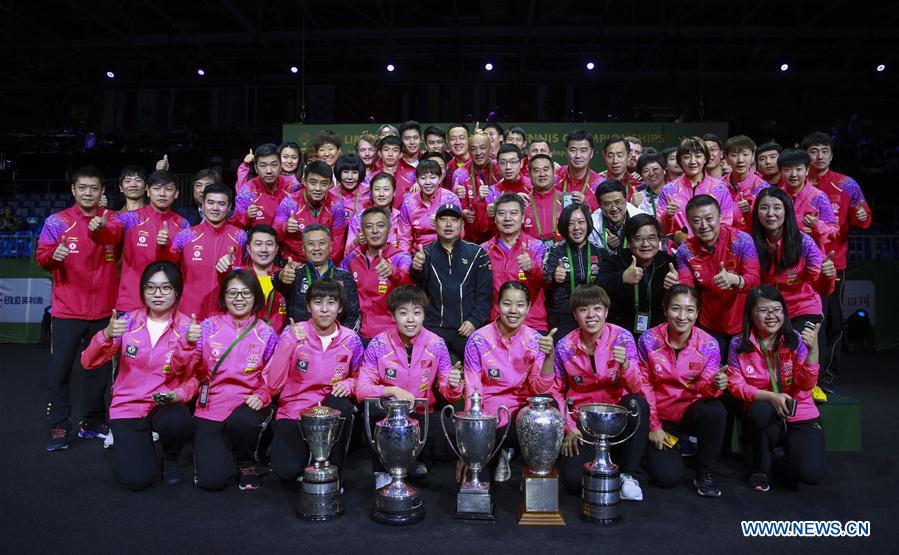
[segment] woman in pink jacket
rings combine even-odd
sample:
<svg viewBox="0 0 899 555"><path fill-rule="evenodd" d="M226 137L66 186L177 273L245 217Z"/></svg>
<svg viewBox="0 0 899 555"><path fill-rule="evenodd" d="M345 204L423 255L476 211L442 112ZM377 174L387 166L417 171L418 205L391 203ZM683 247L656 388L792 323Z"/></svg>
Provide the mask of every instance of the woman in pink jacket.
<svg viewBox="0 0 899 555"><path fill-rule="evenodd" d="M359 336L350 329L340 325L337 320L346 304L346 294L341 284L330 279L323 279L312 284L306 293L306 304L311 319L300 323L292 323L283 332L267 369L273 392L280 395L273 428L274 434L270 452L272 469L284 484L294 483L303 472L308 461L309 447L302 435L298 420L305 410L319 404L339 410L344 420L339 435L331 452L330 461L339 468L344 462L352 427L354 407L350 401L363 354L363 348Z"/></svg>
<svg viewBox="0 0 899 555"><path fill-rule="evenodd" d="M506 426L511 426L503 447L519 449L515 421L518 411L526 405L529 397L537 395L552 395L556 393L555 381L553 336L555 329L545 336L525 325L524 321L530 307L530 299L527 287L519 281L509 281L500 286L497 295L499 317L494 321L473 332L467 340L464 356L465 408L469 408L469 400L475 391L480 391L483 412L496 415L500 406L506 406L511 413L511 423L507 419L505 412L501 413L496 432L496 442L502 440ZM491 460L478 477L488 482L498 461L498 457Z"/></svg>
<svg viewBox="0 0 899 555"><path fill-rule="evenodd" d="M640 336L637 349L640 367L646 386L647 399L653 409L650 418L649 447L646 452L647 470L653 483L664 488L670 488L682 483L683 463L679 446L691 435L698 439L697 468L694 485L701 496L718 497L721 493L713 476L724 437L726 424L726 410L720 398L727 385L727 375L720 363L720 352L717 342L711 335L695 326L700 314L700 300L696 290L680 283L667 291L663 301L667 322L650 329Z"/></svg>
<svg viewBox="0 0 899 555"><path fill-rule="evenodd" d="M238 472L240 490L258 490L259 480L254 461L258 441L269 415L267 407L272 402L273 392L264 370L279 338L271 327L254 315L262 308L264 298L259 281L250 269L234 270L225 276L218 296L221 313L211 316L198 325L193 319L173 356L174 366L189 367L200 383L195 416L196 434L194 442L195 485L208 490L221 490Z"/></svg>
<svg viewBox="0 0 899 555"><path fill-rule="evenodd" d="M182 481L177 459L184 443L189 440L192 424L187 404L197 392L197 379L172 363L172 354L179 339L186 334L191 320L176 310L184 287L178 266L168 261L158 261L147 265L140 279L140 289L145 307L116 317L115 311L107 327L96 334L81 355L82 366L87 370L97 369L122 353L112 390L109 425L114 437L113 467L118 480L131 491L141 491L152 485L157 469L152 433L157 431L163 452L163 476L167 484L176 485Z"/></svg>
<svg viewBox="0 0 899 555"><path fill-rule="evenodd" d="M579 327L559 341L555 361L555 371L560 397L567 398L566 405L571 410L590 403L616 404L640 411L638 417L629 417L623 438L635 431L630 439L614 449L613 457L621 469L621 498L640 502L644 498L637 477L640 472L639 465L646 445L651 409L643 393L644 385L638 364L635 341L630 331L605 321L611 304L605 289L595 285L578 285L571 295L571 311ZM584 439L575 416L566 411L566 434L563 442L560 469L562 482L568 492L575 494L580 493L583 465L594 458L594 447L580 445L579 438Z"/></svg>
<svg viewBox="0 0 899 555"><path fill-rule="evenodd" d="M445 455L446 450L440 424L440 413L434 411L437 399L432 388L436 378L439 394L445 399L458 400L463 392L461 365L453 366L445 343L442 338L423 327L428 298L424 291L417 287L402 285L393 290L387 300L387 307L392 315L395 326L391 329L375 336L366 348L362 365L356 384L356 398L361 403L370 398L387 398L413 401L417 398L427 398L429 406L429 433L423 458ZM372 452L376 488L384 485L391 480L376 453ZM372 410L372 424L383 417L383 411ZM419 468L414 468L419 476L423 471Z"/></svg>
<svg viewBox="0 0 899 555"><path fill-rule="evenodd" d="M799 333L792 327L786 301L779 291L770 285L763 285L750 292L746 303L742 336L734 337L730 347L728 365L730 393L743 401L743 428L752 447L753 469L748 483L754 490L764 492L770 489L772 450L779 445L784 445L790 475L794 480L814 484L820 482L825 475L825 437L819 412L810 392L817 382L819 367L819 353L817 335L820 324L808 324Z"/></svg>

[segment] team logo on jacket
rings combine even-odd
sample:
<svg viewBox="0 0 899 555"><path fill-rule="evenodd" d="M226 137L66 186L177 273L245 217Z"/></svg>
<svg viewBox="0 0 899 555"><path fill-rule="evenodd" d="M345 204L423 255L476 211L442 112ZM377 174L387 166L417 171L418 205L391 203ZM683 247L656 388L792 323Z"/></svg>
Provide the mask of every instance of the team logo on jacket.
<svg viewBox="0 0 899 555"><path fill-rule="evenodd" d="M488 377L496 380L500 379L500 369L498 368L491 368L489 369L488 370Z"/></svg>
<svg viewBox="0 0 899 555"><path fill-rule="evenodd" d="M788 386L792 384L793 380L793 361L789 360L784 362L782 368L782 373L783 381L784 385Z"/></svg>
<svg viewBox="0 0 899 555"><path fill-rule="evenodd" d="M754 373L754 368L751 366L747 366L746 365L745 370L748 375L753 375Z"/></svg>
<svg viewBox="0 0 899 555"><path fill-rule="evenodd" d="M576 376L572 376L572 380L573 380L575 384L579 385L583 385L583 378L584 377L575 375Z"/></svg>
<svg viewBox="0 0 899 555"><path fill-rule="evenodd" d="M308 361L300 359L296 363L296 369L303 373L306 373L308 369Z"/></svg>
<svg viewBox="0 0 899 555"><path fill-rule="evenodd" d="M391 380L395 380L396 378L397 373L396 368L386 368L385 371L385 378Z"/></svg>
<svg viewBox="0 0 899 555"><path fill-rule="evenodd" d="M258 356L254 355L251 355L247 357L247 366L255 368L258 364L259 360Z"/></svg>
<svg viewBox="0 0 899 555"><path fill-rule="evenodd" d="M134 345L127 345L124 352L125 356L132 359L136 358L138 351L138 346Z"/></svg>

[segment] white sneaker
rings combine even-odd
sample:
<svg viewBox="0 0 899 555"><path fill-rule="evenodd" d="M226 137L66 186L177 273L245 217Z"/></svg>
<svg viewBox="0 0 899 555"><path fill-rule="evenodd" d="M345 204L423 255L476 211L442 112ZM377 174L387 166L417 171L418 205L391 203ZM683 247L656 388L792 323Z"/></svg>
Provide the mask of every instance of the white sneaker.
<svg viewBox="0 0 899 555"><path fill-rule="evenodd" d="M105 449L109 449L114 447L114 443L113 434L110 430L104 439L103 448Z"/></svg>
<svg viewBox="0 0 899 555"><path fill-rule="evenodd" d="M374 472L375 482L375 490L380 489L386 486L392 482L392 478L388 473L384 472Z"/></svg>
<svg viewBox="0 0 899 555"><path fill-rule="evenodd" d="M622 499L632 501L639 501L643 500L643 493L638 481L629 474L622 473L620 476L621 486L620 495Z"/></svg>

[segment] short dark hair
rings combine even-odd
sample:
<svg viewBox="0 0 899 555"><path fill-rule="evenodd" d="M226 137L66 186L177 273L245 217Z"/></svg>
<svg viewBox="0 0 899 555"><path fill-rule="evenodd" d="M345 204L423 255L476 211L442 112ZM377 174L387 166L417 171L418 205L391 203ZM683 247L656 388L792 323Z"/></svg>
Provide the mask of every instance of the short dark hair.
<svg viewBox="0 0 899 555"><path fill-rule="evenodd" d="M620 181L613 179L607 179L599 183L595 191L597 202L601 204L601 196L606 194L615 193L620 193L626 197L627 190L625 185Z"/></svg>
<svg viewBox="0 0 899 555"><path fill-rule="evenodd" d="M502 284L498 290L496 299L497 305L504 294L504 293L510 290L518 290L524 292L527 304L531 304L530 294L528 288L521 282L517 280L510 280Z"/></svg>
<svg viewBox="0 0 899 555"><path fill-rule="evenodd" d="M582 129L576 129L567 133L564 137L564 141L566 149L568 147L570 142L581 141L587 141L591 149L594 148L593 136L589 133Z"/></svg>
<svg viewBox="0 0 899 555"><path fill-rule="evenodd" d="M833 145L832 137L826 133L818 131L819 132L813 132L809 134L802 139L800 147L802 150L806 150L810 147L820 145L832 147Z"/></svg>
<svg viewBox="0 0 899 555"><path fill-rule="evenodd" d="M453 129L458 128L463 128L469 136L471 133L471 131L468 125L464 123L455 123L450 125L447 129L447 136Z"/></svg>
<svg viewBox="0 0 899 555"><path fill-rule="evenodd" d="M653 226L657 234L661 239L662 233L662 228L660 223L657 219L650 215L645 213L640 213L628 218L624 226L624 235L632 242L639 229L645 226Z"/></svg>
<svg viewBox="0 0 899 555"><path fill-rule="evenodd" d="M210 179L214 182L221 182L222 180L220 173L216 170L209 168L198 170L198 172L194 176L192 182L198 181L202 179Z"/></svg>
<svg viewBox="0 0 899 555"><path fill-rule="evenodd" d="M666 157L659 153L655 152L651 153L645 153L638 158L636 165L636 170L638 173L642 172L645 167L653 163L657 163L664 169L667 163Z"/></svg>
<svg viewBox="0 0 899 555"><path fill-rule="evenodd" d="M429 174L441 177L443 176L443 170L439 163L432 159L427 159L425 160L421 160L416 167L415 172L416 178Z"/></svg>
<svg viewBox="0 0 899 555"><path fill-rule="evenodd" d="M515 134L520 135L526 142L527 138L527 134L523 128L518 126L514 126L509 129L506 133L506 138L510 135Z"/></svg>
<svg viewBox="0 0 899 555"><path fill-rule="evenodd" d="M584 203L580 203L572 202L561 211L558 222L558 232L566 241L571 242L569 231L570 220L575 211L581 211L585 218L587 223L587 231L586 236L589 237L593 230L593 222L589 206Z"/></svg>
<svg viewBox="0 0 899 555"><path fill-rule="evenodd" d="M390 215L387 210L381 207L375 206L370 206L363 211L360 218L360 223L364 223L365 219L370 215L375 214L379 214L385 217L389 228L392 224Z"/></svg>
<svg viewBox="0 0 899 555"><path fill-rule="evenodd" d="M401 138L404 132L410 130L414 130L421 134L421 126L419 122L413 120L409 120L399 125L398 129L398 133Z"/></svg>
<svg viewBox="0 0 899 555"><path fill-rule="evenodd" d="M426 308L429 304L429 299L426 293L421 288L411 285L401 285L392 291L387 299L387 306L389 311L393 313L400 307L409 304Z"/></svg>
<svg viewBox="0 0 899 555"><path fill-rule="evenodd" d="M257 224L247 229L246 234L246 243L249 244L252 240L254 235L259 234L266 234L274 236L278 243L278 235L275 229L271 225L265 224Z"/></svg>
<svg viewBox="0 0 899 555"><path fill-rule="evenodd" d="M697 291L691 286L684 284L676 284L667 290L663 298L663 309L667 310L674 297L680 295L687 295L691 297L695 300L697 306L697 310L701 310L701 299Z"/></svg>
<svg viewBox="0 0 899 555"><path fill-rule="evenodd" d="M629 153L631 149L630 144L626 137L621 136L616 134L613 134L604 141L603 148L604 154L610 146L619 142L623 142L625 146L626 152Z"/></svg>
<svg viewBox="0 0 899 555"><path fill-rule="evenodd" d="M396 187L395 177L389 173L385 172L379 172L373 176L370 180L370 186L377 182L377 181L386 180L390 183L391 186L395 191Z"/></svg>
<svg viewBox="0 0 899 555"><path fill-rule="evenodd" d="M257 277L251 270L245 268L230 271L224 278L219 289L218 302L219 307L222 312L227 312L227 306L225 302L226 293L229 283L233 280L237 280L243 283L251 292L254 298L253 308L253 312L258 312L263 306L265 299L261 286Z"/></svg>
<svg viewBox="0 0 899 555"><path fill-rule="evenodd" d="M445 140L446 140L447 136L447 131L441 127L434 125L430 125L424 130L423 135L426 139L429 136L434 135L438 136Z"/></svg>
<svg viewBox="0 0 899 555"><path fill-rule="evenodd" d="M343 142L341 135L331 130L325 129L316 134L313 145L316 150L325 144L331 144L338 149L342 148Z"/></svg>
<svg viewBox="0 0 899 555"><path fill-rule="evenodd" d="M676 157L679 166L680 164L680 160L685 154L694 153L702 153L705 158L706 165L708 164L710 157L710 151L703 138L695 136L690 136L682 139L676 150L677 154Z"/></svg>
<svg viewBox="0 0 899 555"><path fill-rule="evenodd" d="M175 174L166 170L157 170L150 174L146 181L148 189L155 185L162 185L170 183L178 184Z"/></svg>
<svg viewBox="0 0 899 555"><path fill-rule="evenodd" d="M705 194L701 194L695 196L687 202L684 211L684 213L688 215L694 209L705 206L714 206L720 214L721 210L719 202L713 196Z"/></svg>
<svg viewBox="0 0 899 555"><path fill-rule="evenodd" d="M329 180L333 179L334 175L332 168L326 163L320 160L316 160L307 165L304 171L304 179L308 179L309 174L314 174ZM364 174L364 168L363 170L363 176Z"/></svg>
<svg viewBox="0 0 899 555"><path fill-rule="evenodd" d="M496 131L499 136L504 136L505 132L503 127L499 123L493 122L489 122L484 125L483 129L486 133L486 130L492 128Z"/></svg>
<svg viewBox="0 0 899 555"><path fill-rule="evenodd" d="M234 192L232 188L219 182L213 182L204 188L202 197L204 201L209 194L223 194L227 196L229 205L233 203L234 197Z"/></svg>
<svg viewBox="0 0 899 555"><path fill-rule="evenodd" d="M312 224L305 227L302 232L303 238L308 233L317 231L324 232L329 238L332 236L331 231L329 227L322 224Z"/></svg>
<svg viewBox="0 0 899 555"><path fill-rule="evenodd" d="M528 168L532 167L535 161L540 160L545 160L549 162L552 168L553 162L552 158L548 155L542 154L537 154L529 159L528 164ZM537 140L533 142L538 142Z"/></svg>
<svg viewBox="0 0 899 555"><path fill-rule="evenodd" d="M755 151L755 157L757 161L759 157L762 153L770 151L776 151L779 155L783 149L780 144L774 141L769 141L758 145Z"/></svg>
<svg viewBox="0 0 899 555"><path fill-rule="evenodd" d="M667 159L672 153L676 153L678 149L676 146L670 146L665 148L661 151L661 155L666 159L666 163L667 163Z"/></svg>
<svg viewBox="0 0 899 555"><path fill-rule="evenodd" d="M378 151L382 150L385 146L392 145L397 147L402 148L402 141L398 136L394 135L388 135L381 138L378 142Z"/></svg>
<svg viewBox="0 0 899 555"><path fill-rule="evenodd" d="M782 168L787 166L804 165L807 169L810 165L811 161L810 157L805 150L793 148L785 149L779 155L777 163L779 168Z"/></svg>
<svg viewBox="0 0 899 555"><path fill-rule="evenodd" d="M727 153L735 150L744 149L748 149L754 152L756 148L755 142L749 137L741 134L731 137L725 142L724 151Z"/></svg>
<svg viewBox="0 0 899 555"><path fill-rule="evenodd" d="M494 207L498 208L501 204L512 203L516 203L520 208L523 214L524 213L526 206L524 199L519 194L506 192L500 195L494 202Z"/></svg>
<svg viewBox="0 0 899 555"><path fill-rule="evenodd" d="M254 164L260 158L270 156L274 156L280 159L280 154L277 147L272 143L264 143L256 148L254 152Z"/></svg>
<svg viewBox="0 0 899 555"><path fill-rule="evenodd" d="M710 141L715 143L718 145L719 149L723 149L723 142L721 138L714 134L710 133L702 134L703 141Z"/></svg>
<svg viewBox="0 0 899 555"><path fill-rule="evenodd" d="M126 177L137 177L146 182L147 177L147 173L142 167L135 165L125 165L120 172L118 180L120 186ZM85 168L92 168L98 172L100 171L92 166L85 166ZM78 178L73 175L73 184ZM96 175L86 176L89 177L96 177ZM84 177L83 175L78 177Z"/></svg>
<svg viewBox="0 0 899 555"><path fill-rule="evenodd" d="M104 178L102 172L97 167L89 165L90 166L83 166L77 169L72 175L71 181L73 186L81 178L95 178L99 180L102 187Z"/></svg>
<svg viewBox="0 0 899 555"><path fill-rule="evenodd" d="M497 157L498 159L499 155L510 153L515 153L520 160L523 156L521 149L516 145L512 144L502 144L498 150Z"/></svg>
<svg viewBox="0 0 899 555"><path fill-rule="evenodd" d="M351 171L355 170L359 173L360 179L365 177L365 169L364 164L361 159L354 153L340 155L335 165L334 174L339 182L343 171Z"/></svg>
<svg viewBox="0 0 899 555"><path fill-rule="evenodd" d="M177 265L169 261L157 260L147 265L141 275L140 284L141 298L143 303L143 292L149 280L155 273L160 272L164 273L169 282L172 286L177 298L181 297L183 293L183 280L181 272Z"/></svg>
<svg viewBox="0 0 899 555"><path fill-rule="evenodd" d="M307 290L305 296L306 306L308 307L314 300L319 299L331 298L337 300L340 307L340 312L342 313L347 304L347 299L345 290L341 283L329 278L323 278L311 284Z"/></svg>
<svg viewBox="0 0 899 555"><path fill-rule="evenodd" d="M594 284L578 284L571 293L569 304L569 308L573 312L579 308L598 304L602 305L606 308L609 308L611 304L608 294L602 287Z"/></svg>

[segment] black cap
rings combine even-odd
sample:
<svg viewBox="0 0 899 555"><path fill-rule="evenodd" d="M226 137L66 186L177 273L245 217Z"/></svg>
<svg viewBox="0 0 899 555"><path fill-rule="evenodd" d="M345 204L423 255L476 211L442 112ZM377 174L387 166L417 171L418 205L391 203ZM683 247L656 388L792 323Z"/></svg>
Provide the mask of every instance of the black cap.
<svg viewBox="0 0 899 555"><path fill-rule="evenodd" d="M462 218L463 214L461 209L457 204L447 203L442 205L438 208L436 212L435 217L439 217L445 214L451 214L458 218Z"/></svg>

